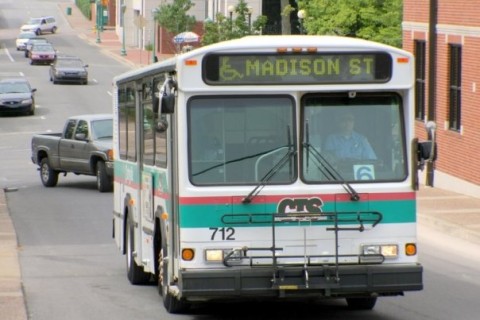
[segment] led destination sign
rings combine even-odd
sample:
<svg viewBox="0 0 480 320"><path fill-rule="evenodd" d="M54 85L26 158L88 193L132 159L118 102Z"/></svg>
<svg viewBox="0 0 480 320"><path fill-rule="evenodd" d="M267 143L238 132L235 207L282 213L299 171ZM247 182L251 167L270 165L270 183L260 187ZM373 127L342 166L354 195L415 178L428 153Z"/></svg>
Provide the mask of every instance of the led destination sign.
<svg viewBox="0 0 480 320"><path fill-rule="evenodd" d="M213 54L206 57L203 63L203 76L206 83L213 85L254 84L308 84L323 83L327 84L344 83L373 83L386 82L390 79L392 71L392 60L389 54L383 53L322 53L308 54L302 53L280 54Z"/></svg>

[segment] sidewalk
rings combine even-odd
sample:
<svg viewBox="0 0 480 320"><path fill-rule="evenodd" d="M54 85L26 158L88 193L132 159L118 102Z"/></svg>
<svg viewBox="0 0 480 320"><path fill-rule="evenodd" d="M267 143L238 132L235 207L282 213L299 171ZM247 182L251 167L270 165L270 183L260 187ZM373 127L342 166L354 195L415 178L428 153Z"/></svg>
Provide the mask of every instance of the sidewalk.
<svg viewBox="0 0 480 320"><path fill-rule="evenodd" d="M480 244L480 197L473 197L442 189L421 186L418 194L417 203L419 224L432 227L444 233L475 243ZM14 228L8 211L4 190L0 188L0 320L28 320L27 313L24 299L18 253L22 249L18 245ZM97 42L97 35L94 29L94 22L87 20L73 3L60 3L59 7L72 27L77 30L80 37L101 48L103 53L110 55L122 63L126 63L134 68L152 63L148 52L135 48L126 48L127 53L126 57L121 55L122 46L114 30L107 29L100 33L101 42ZM72 15L66 15L67 6L72 8Z"/></svg>
<svg viewBox="0 0 480 320"><path fill-rule="evenodd" d="M102 53L106 54L114 58L120 62L130 65L133 68L141 67L152 63L152 59L151 52L146 51L139 48L126 46L125 49L126 55L122 55L122 43L117 35L114 27L107 27L102 31L97 33L94 20L89 21L75 5L74 3L62 3L64 2L58 4L60 10L72 28L76 30L79 37L93 45L98 45L101 49ZM71 15L67 14L67 7L71 9Z"/></svg>

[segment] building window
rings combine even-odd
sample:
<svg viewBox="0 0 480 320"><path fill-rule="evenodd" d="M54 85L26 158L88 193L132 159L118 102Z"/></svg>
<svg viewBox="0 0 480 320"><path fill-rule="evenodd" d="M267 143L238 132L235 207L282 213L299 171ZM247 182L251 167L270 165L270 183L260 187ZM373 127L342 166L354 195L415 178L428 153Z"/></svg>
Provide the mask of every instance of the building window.
<svg viewBox="0 0 480 320"><path fill-rule="evenodd" d="M426 45L425 41L421 40L415 40L414 44L415 60L415 71L416 75L415 84L415 119L423 121L425 116L425 94L426 82L425 78L426 70Z"/></svg>
<svg viewBox="0 0 480 320"><path fill-rule="evenodd" d="M448 118L449 125L449 129L455 131L460 131L461 125L461 52L461 46L452 44L449 47L449 55L450 59L449 64L449 119Z"/></svg>

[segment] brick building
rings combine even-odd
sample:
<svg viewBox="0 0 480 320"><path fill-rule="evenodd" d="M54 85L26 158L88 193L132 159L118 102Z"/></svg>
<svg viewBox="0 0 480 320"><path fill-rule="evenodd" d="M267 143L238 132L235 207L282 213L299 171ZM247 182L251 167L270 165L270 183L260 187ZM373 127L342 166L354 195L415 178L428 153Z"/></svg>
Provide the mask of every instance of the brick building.
<svg viewBox="0 0 480 320"><path fill-rule="evenodd" d="M435 186L451 189L476 196L480 196L480 158L476 155L480 147L480 65L478 61L480 54L480 0L404 0L403 35L403 47L414 54L416 59L416 133L421 138L427 138L424 126L426 120L434 119L437 124L438 157L435 174ZM435 70L434 103L429 98L429 69L430 49L429 24L431 3L436 4L436 48L430 52L435 52Z"/></svg>

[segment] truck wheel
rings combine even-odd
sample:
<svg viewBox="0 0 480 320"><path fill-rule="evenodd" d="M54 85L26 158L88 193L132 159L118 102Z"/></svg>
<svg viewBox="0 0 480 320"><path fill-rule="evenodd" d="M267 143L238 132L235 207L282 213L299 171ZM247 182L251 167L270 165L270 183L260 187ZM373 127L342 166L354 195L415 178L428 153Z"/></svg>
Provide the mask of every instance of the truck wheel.
<svg viewBox="0 0 480 320"><path fill-rule="evenodd" d="M134 252L135 248L134 233L133 221L130 215L128 215L127 220L127 224L125 233L126 251L127 276L129 281L133 284L136 285L140 284L144 284L148 282L150 278L150 274L143 271L143 268L139 267L136 263L134 259Z"/></svg>
<svg viewBox="0 0 480 320"><path fill-rule="evenodd" d="M158 259L159 267L159 277L157 285L159 293L162 297L164 306L167 311L172 314L176 314L183 313L189 309L190 304L183 299L178 299L169 292L168 285L168 268L167 264L168 259L164 255L166 248L161 248Z"/></svg>
<svg viewBox="0 0 480 320"><path fill-rule="evenodd" d="M45 187L54 187L57 185L58 179L58 175L59 173L51 168L49 164L48 158L44 158L41 160L40 167L40 177L42 182Z"/></svg>
<svg viewBox="0 0 480 320"><path fill-rule="evenodd" d="M104 162L103 161L99 161L96 166L97 172L97 189L101 192L108 192L112 191L113 187L113 183L112 178L107 175L106 167Z"/></svg>
<svg viewBox="0 0 480 320"><path fill-rule="evenodd" d="M346 298L346 299L349 309L356 310L372 310L374 307L376 303L377 299L376 297L365 297L361 298Z"/></svg>

